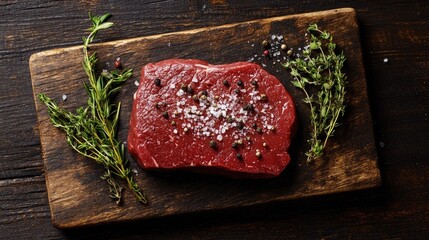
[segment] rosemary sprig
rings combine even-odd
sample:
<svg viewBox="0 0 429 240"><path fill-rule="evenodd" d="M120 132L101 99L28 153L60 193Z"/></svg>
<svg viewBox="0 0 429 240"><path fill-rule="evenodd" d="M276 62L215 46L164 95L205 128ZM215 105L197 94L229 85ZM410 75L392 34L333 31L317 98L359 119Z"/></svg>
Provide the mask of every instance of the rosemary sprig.
<svg viewBox="0 0 429 240"><path fill-rule="evenodd" d="M343 66L346 59L343 53L339 54L335 53L336 45L331 34L325 31L321 31L316 24L311 24L307 30L310 35L310 44L302 51L302 55L294 59L289 59L283 66L288 69L293 77L292 84L303 91L305 96L303 101L310 106L310 114L312 130L311 137L308 141L311 147L306 153L308 163L321 156L329 138L334 134L336 128L339 124L339 118L344 115L345 108L344 101L345 93L346 76L342 71ZM316 96L310 94L317 90Z"/></svg>
<svg viewBox="0 0 429 240"><path fill-rule="evenodd" d="M115 200L118 205L120 203L123 189L117 180L118 178L125 181L129 189L131 189L138 201L147 204L147 200L143 192L133 179L131 172L128 166L129 162L125 157L125 152L124 145L116 139L117 133L117 128L121 104L120 102L116 105L111 102L113 95L120 90L120 85L126 81L132 74L132 69L122 71L114 70L109 72L103 71L103 73L97 77L95 71L95 65L97 61L96 53L89 54L88 48L99 31L111 27L113 23L105 21L112 15L108 14L100 16L93 16L89 14L92 25L90 29L90 33L87 37L83 37L83 67L88 77L89 82L83 84L88 95L87 106L78 108L74 114L58 107L56 103L44 94L38 94L38 97L47 107L50 119L54 126L66 132L68 144L81 155L93 160L105 167L105 173L100 177L107 182L109 189L111 198Z"/></svg>

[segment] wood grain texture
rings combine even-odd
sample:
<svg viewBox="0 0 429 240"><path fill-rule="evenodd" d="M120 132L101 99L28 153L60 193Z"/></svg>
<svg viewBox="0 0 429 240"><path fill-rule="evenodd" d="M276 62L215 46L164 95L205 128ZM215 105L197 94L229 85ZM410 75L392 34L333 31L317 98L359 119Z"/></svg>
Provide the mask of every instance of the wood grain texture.
<svg viewBox="0 0 429 240"><path fill-rule="evenodd" d="M134 220L219 209L239 207L318 195L370 188L380 185L380 175L377 165L377 160L358 30L354 9L339 9L329 11L279 17L214 27L97 44L90 48L98 53L100 61L99 68L107 68L118 55L127 66L132 66L137 70L118 97L123 104L119 137L125 140L132 103L132 95L136 88L133 83L139 76L138 70L146 63L169 58L199 58L214 64L238 61L244 61L261 52L260 42L272 34L284 34L289 46L304 46L304 34L309 23L317 22L322 28L333 33L339 46L345 53L348 60L347 69L349 85L347 103L348 107L343 126L331 142L324 158L313 165L306 164L304 153L307 147L305 140L309 134L308 108L300 101L296 101L298 114L302 126L296 138L296 143L292 150L293 163L280 178L261 181L236 180L178 172L165 174L157 173L147 173L139 170L137 179L149 197L151 204L146 207L139 205L128 192L122 207L114 208L108 197L97 166L78 156L66 145L63 133L55 129L50 123L44 106L36 100L36 106L46 171L46 179L52 219L55 226L65 228L111 222ZM68 96L67 101L60 103L70 110L85 103L85 93L81 86L84 76L80 67L81 55L81 47L61 48L32 55L30 65L34 94L43 92L59 101L64 93ZM267 70L277 76L296 99L302 98L299 92L292 87L287 72L280 67L277 61L262 59L256 61L267 66ZM138 169L133 162L132 167Z"/></svg>
<svg viewBox="0 0 429 240"><path fill-rule="evenodd" d="M1 0L0 5L0 217L0 239L220 239L429 239L429 175L429 134L429 74L429 56L424 49L429 49L429 4L424 0L361 1L301 0L272 0L225 1L222 5L209 0L171 1L112 1L108 0L86 1L62 1L40 0L29 1ZM87 21L87 11L100 14L111 11L115 25L108 33L99 35L99 41L122 39L277 16L315 11L340 7L352 7L356 9L359 25L371 108L374 121L380 169L383 180L382 187L372 191L358 191L343 195L328 195L280 204L267 204L262 209L257 206L150 220L64 231L54 228L51 223L44 176L43 164L28 62L31 54L54 48L78 45ZM382 62L387 56L389 63Z"/></svg>

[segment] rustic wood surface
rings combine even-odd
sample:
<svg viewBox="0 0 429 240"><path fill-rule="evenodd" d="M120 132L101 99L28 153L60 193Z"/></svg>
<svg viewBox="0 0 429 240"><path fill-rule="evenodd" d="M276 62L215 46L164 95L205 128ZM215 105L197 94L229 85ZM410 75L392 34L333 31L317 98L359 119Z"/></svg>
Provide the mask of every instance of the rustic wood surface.
<svg viewBox="0 0 429 240"><path fill-rule="evenodd" d="M6 0L0 2L0 70L1 74L0 103L0 199L0 239L139 239L143 238L156 239L318 239L429 239L429 233L429 147L429 125L428 121L429 103L428 73L429 67L429 56L427 52L429 45L428 28L429 7L425 1L280 1L205 1L105 1L20 1ZM103 41L115 40L218 25L276 16L330 9L339 7L352 7L356 9L359 24L371 109L375 126L375 134L383 186L376 189L308 198L303 200L182 215L136 222L65 231L56 229L51 224L39 134L28 65L30 54L50 49L78 45L87 19L86 11L97 13L112 12L117 26L101 37Z"/></svg>
<svg viewBox="0 0 429 240"><path fill-rule="evenodd" d="M120 55L123 65L137 67L134 76L123 87L122 92L118 97L122 104L121 121L119 132L121 142L126 139L133 94L137 89L133 82L139 79L141 66L147 63L170 58L198 58L213 63L244 61L252 57L256 63L265 64L267 70L280 78L296 99L302 98L302 94L292 86L288 72L280 66L278 60L284 61L283 57L274 56L268 59L260 56L263 49L260 43L272 35L284 34L287 44L295 49L305 45L305 32L308 25L315 22L322 28L332 32L340 49L345 52L347 59L348 88L347 111L344 123L330 143L326 155L314 164L307 164L304 153L308 146L306 139L310 135L308 106L300 100L295 101L301 125L291 151L293 162L281 177L268 180L235 180L227 178L187 173L148 173L140 171L136 178L148 196L150 204L145 207L136 202L131 194L127 194L122 207L116 207L108 197L107 187L99 177L101 168L78 156L67 144L63 133L53 127L43 104L36 100L36 108L44 160L48 196L53 223L58 227L64 228L149 218L245 206L284 200L363 189L379 186L381 180L379 173L360 45L358 28L354 9L344 8L334 10L286 16L167 34L102 43L90 48L98 53L100 65L107 68ZM72 47L52 50L34 54L30 59L30 70L35 96L42 92L55 99L70 110L86 104L86 93L82 87L82 79L86 78L81 66L82 47ZM66 101L60 101L63 94L68 96ZM223 48L223 54L218 53L219 48ZM141 170L135 165L135 170Z"/></svg>

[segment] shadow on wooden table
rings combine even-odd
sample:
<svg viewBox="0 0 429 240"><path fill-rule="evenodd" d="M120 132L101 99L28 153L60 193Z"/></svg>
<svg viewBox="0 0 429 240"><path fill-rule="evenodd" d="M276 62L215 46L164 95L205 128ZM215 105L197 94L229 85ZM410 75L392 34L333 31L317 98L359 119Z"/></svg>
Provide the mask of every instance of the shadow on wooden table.
<svg viewBox="0 0 429 240"><path fill-rule="evenodd" d="M284 226L277 226L276 231L288 232L289 228L305 228L314 223L317 230L317 223L326 220L335 222L356 221L352 219L326 219L326 216L332 216L331 212L351 211L354 218L370 218L371 214L365 214L373 209L377 209L386 204L386 189L380 187L371 189L321 196L311 197L303 199L265 204L255 206L203 212L166 217L125 223L96 226L84 228L63 230L65 236L71 239L122 239L125 235L127 239L139 239L143 236L148 237L155 237L159 239L199 239L205 236L217 236L222 239L228 239L251 235L254 231L256 238L269 235L273 225L279 224L290 223ZM269 223L270 229L264 227ZM235 229L242 229L239 233Z"/></svg>

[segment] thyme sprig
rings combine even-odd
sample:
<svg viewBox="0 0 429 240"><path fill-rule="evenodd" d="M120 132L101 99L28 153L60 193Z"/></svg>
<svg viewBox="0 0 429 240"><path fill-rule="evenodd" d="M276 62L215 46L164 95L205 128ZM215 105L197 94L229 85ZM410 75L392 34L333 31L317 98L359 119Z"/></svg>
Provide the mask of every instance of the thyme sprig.
<svg viewBox="0 0 429 240"><path fill-rule="evenodd" d="M329 138L334 134L336 128L339 124L340 117L344 115L345 107L344 102L345 92L346 76L342 71L343 66L346 59L343 53L337 54L335 50L336 46L330 33L325 31L321 31L316 24L311 24L307 30L310 35L310 44L302 51L302 55L293 59L289 59L283 66L288 69L293 77L292 84L303 91L305 96L303 101L309 105L312 131L311 132L311 137L308 141L310 144L310 148L306 153L308 163L321 156ZM313 96L314 91L318 91Z"/></svg>
<svg viewBox="0 0 429 240"><path fill-rule="evenodd" d="M87 106L78 108L75 114L61 108L51 99L42 93L37 96L47 107L50 119L54 126L64 131L66 134L68 144L76 151L87 158L94 160L99 164L103 166L105 171L101 178L105 180L108 185L111 197L118 205L121 201L123 189L117 179L121 179L125 181L129 189L131 189L138 201L146 204L147 200L143 192L134 180L129 167L129 163L125 156L125 151L124 144L120 143L116 138L121 103L116 104L112 103L112 98L120 89L120 85L126 81L132 74L132 70L128 69L123 71L115 70L108 72L104 71L98 77L95 71L95 65L97 61L96 53L89 54L88 49L94 38L100 30L106 29L112 26L113 22L105 22L112 15L108 14L100 16L93 16L89 14L90 19L93 26L89 29L90 33L87 37L83 37L83 66L89 81L83 84L88 95Z"/></svg>

